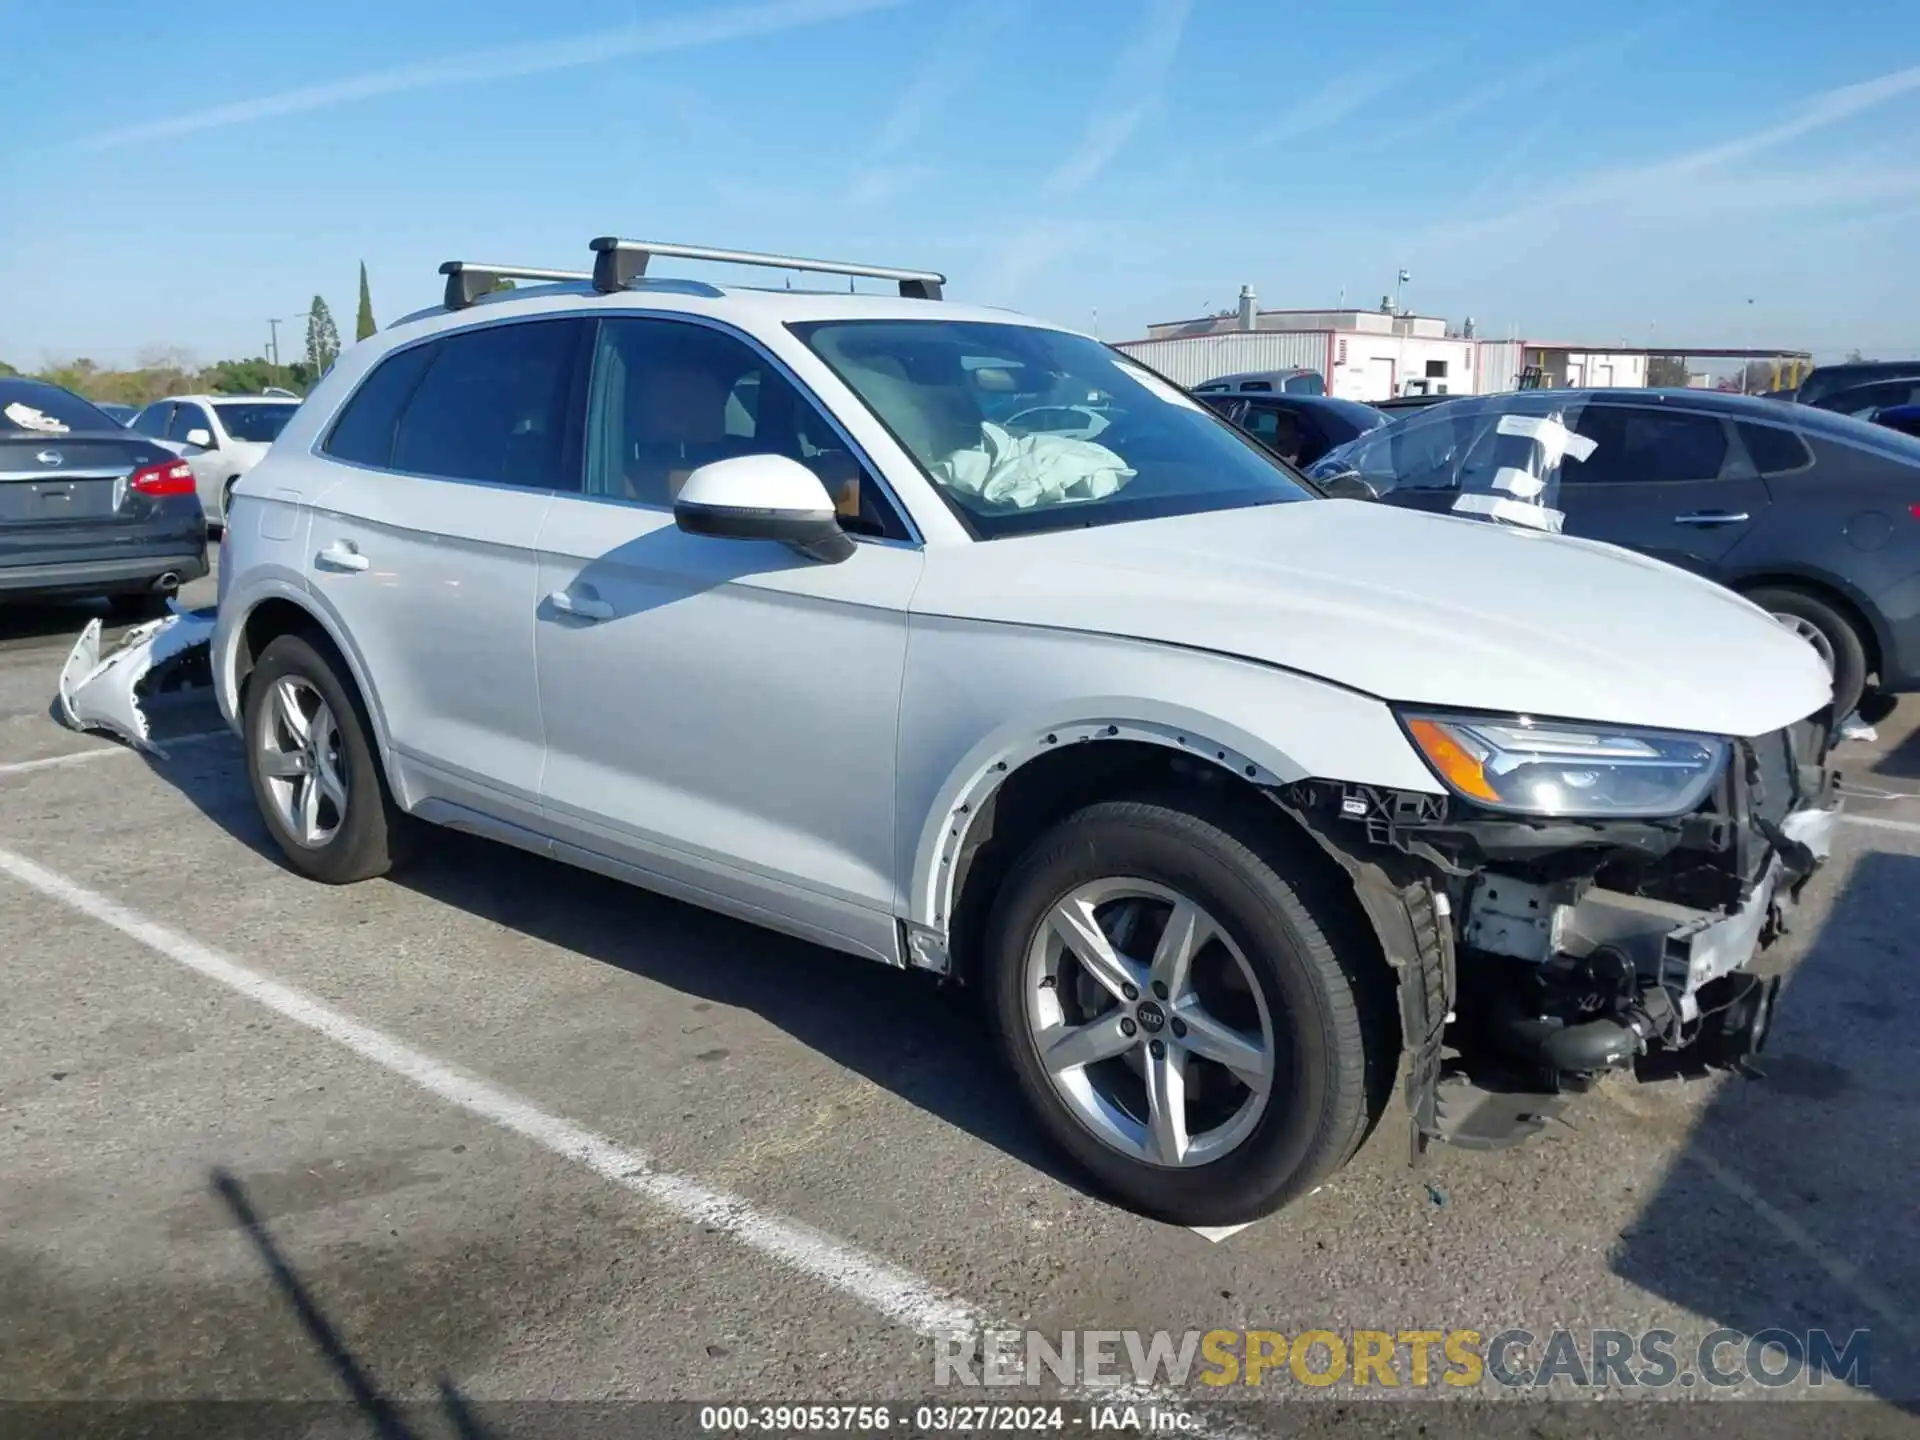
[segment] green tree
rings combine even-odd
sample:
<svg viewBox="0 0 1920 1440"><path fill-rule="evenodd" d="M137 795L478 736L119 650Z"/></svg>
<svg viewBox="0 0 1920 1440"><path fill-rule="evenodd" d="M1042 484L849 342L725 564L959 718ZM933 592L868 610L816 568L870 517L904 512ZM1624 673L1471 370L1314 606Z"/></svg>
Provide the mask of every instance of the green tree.
<svg viewBox="0 0 1920 1440"><path fill-rule="evenodd" d="M337 358L340 350L340 341L338 331L324 299L317 295L313 298L308 315L305 356L305 368L310 375L317 376L324 375Z"/></svg>
<svg viewBox="0 0 1920 1440"><path fill-rule="evenodd" d="M376 333L377 328L373 313L367 270L363 260L359 270L359 294L356 324L356 341L365 340Z"/></svg>
<svg viewBox="0 0 1920 1440"><path fill-rule="evenodd" d="M512 291L517 288L516 283L511 277L496 277L494 283L491 288L492 292Z"/></svg>
<svg viewBox="0 0 1920 1440"><path fill-rule="evenodd" d="M0 378L17 376L21 374L19 370L4 361L0 361Z"/></svg>

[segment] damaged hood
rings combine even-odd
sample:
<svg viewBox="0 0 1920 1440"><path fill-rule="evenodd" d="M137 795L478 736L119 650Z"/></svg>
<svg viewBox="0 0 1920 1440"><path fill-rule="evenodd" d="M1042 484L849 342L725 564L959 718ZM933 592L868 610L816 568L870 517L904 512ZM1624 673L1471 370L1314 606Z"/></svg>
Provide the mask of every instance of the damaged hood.
<svg viewBox="0 0 1920 1440"><path fill-rule="evenodd" d="M930 550L912 608L916 613L1118 635L1225 653L1298 671L1397 702L1744 736L1768 733L1818 710L1831 700L1829 680L1813 649L1751 603L1700 577L1614 546L1361 502L1317 500L1040 534Z"/></svg>

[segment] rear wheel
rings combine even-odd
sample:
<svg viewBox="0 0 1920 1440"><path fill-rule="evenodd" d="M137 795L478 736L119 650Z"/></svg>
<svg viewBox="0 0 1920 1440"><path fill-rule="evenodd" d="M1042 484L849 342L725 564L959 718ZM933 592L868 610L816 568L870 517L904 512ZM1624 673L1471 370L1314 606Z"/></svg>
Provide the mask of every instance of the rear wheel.
<svg viewBox="0 0 1920 1440"><path fill-rule="evenodd" d="M403 858L410 822L391 797L361 704L341 663L329 648L300 634L280 635L267 645L247 682L243 713L248 775L261 815L292 867L314 879L337 885L382 875Z"/></svg>
<svg viewBox="0 0 1920 1440"><path fill-rule="evenodd" d="M1171 798L1098 804L1068 818L1034 843L1007 879L987 930L994 1013L1003 1047L1031 1104L1051 1136L1114 1195L1144 1213L1181 1224L1229 1224L1255 1219L1309 1190L1348 1159L1367 1131L1383 1067L1393 1064L1391 1038L1369 1023L1379 1001L1351 916L1315 888L1315 874L1247 821Z"/></svg>
<svg viewBox="0 0 1920 1440"><path fill-rule="evenodd" d="M1825 601L1807 593L1787 588L1762 587L1747 592L1747 598L1764 608L1814 648L1833 680L1835 722L1843 720L1857 709L1865 690L1867 675L1866 647L1860 634L1841 613Z"/></svg>

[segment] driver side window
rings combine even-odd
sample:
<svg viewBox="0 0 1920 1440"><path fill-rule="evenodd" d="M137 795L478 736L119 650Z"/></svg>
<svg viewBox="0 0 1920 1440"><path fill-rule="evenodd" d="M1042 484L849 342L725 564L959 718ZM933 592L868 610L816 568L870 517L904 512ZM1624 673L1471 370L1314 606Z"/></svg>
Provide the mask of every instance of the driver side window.
<svg viewBox="0 0 1920 1440"><path fill-rule="evenodd" d="M813 470L832 497L843 529L855 535L904 540L910 535L894 506L818 408L774 365L741 339L711 327L672 320L636 317L605 319L599 327L589 399L586 494L669 510L691 471L714 461L756 454L780 454Z"/></svg>

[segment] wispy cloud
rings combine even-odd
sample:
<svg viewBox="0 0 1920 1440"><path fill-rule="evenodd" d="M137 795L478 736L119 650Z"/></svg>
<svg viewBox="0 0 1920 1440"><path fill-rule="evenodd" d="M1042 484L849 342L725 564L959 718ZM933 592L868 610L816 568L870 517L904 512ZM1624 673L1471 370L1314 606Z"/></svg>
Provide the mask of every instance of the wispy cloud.
<svg viewBox="0 0 1920 1440"><path fill-rule="evenodd" d="M1159 106L1165 81L1177 53L1191 7L1191 0L1149 0L1147 24L1120 54L1100 100L1088 118L1079 144L1043 182L1043 194L1056 199L1074 194L1098 177L1119 155Z"/></svg>
<svg viewBox="0 0 1920 1440"><path fill-rule="evenodd" d="M1425 239L1465 239L1526 224L1538 226L1562 213L1599 207L1645 214L1691 211L1703 195L1746 208L1803 208L1808 205L1853 203L1907 190L1912 173L1741 175L1719 185L1720 176L1737 162L1751 159L1920 91L1920 66L1913 66L1812 96L1786 119L1720 143L1684 151L1641 164L1597 170L1499 214L1444 224L1428 232Z"/></svg>
<svg viewBox="0 0 1920 1440"><path fill-rule="evenodd" d="M924 165L900 163L900 158L918 142L935 116L971 83L988 56L993 42L1017 19L1023 7L1021 0L966 0L951 11L948 22L934 42L929 60L909 78L881 125L871 148L866 153L851 185L850 200L859 205L878 204L931 171Z"/></svg>
<svg viewBox="0 0 1920 1440"><path fill-rule="evenodd" d="M100 150L250 123L416 91L488 82L569 69L632 57L691 49L769 35L889 8L903 0L769 0L765 3L707 10L574 37L459 53L239 101L100 133L77 142L81 150Z"/></svg>
<svg viewBox="0 0 1920 1440"><path fill-rule="evenodd" d="M1459 47L1453 46L1383 64L1375 61L1331 76L1284 110L1270 125L1256 132L1249 142L1256 147L1294 140L1335 128L1382 98L1437 66Z"/></svg>

